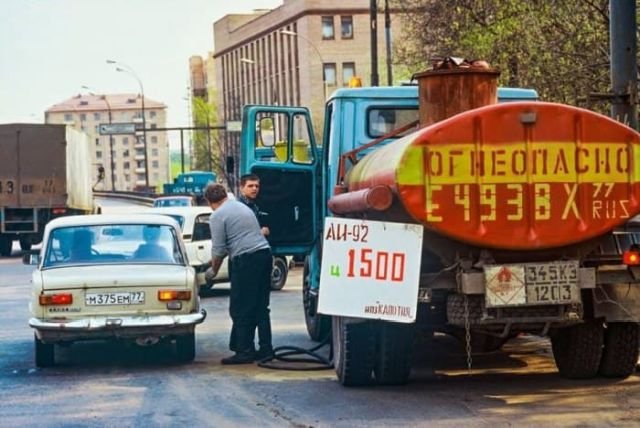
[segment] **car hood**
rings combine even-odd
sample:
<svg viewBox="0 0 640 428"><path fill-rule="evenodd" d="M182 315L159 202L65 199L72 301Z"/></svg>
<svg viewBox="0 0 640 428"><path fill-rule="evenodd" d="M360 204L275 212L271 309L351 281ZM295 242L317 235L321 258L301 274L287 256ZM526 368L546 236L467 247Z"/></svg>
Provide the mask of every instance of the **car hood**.
<svg viewBox="0 0 640 428"><path fill-rule="evenodd" d="M99 266L84 266L64 267L45 270L41 272L42 289L47 290L89 288L106 288L138 286L138 287L151 286L165 286L184 287L192 271L190 267L179 265L109 265Z"/></svg>

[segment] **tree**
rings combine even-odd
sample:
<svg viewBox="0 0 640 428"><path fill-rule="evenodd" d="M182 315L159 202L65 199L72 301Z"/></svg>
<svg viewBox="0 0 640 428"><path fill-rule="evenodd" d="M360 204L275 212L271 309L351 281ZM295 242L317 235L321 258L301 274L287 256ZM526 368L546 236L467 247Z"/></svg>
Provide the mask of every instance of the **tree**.
<svg viewBox="0 0 640 428"><path fill-rule="evenodd" d="M197 170L214 171L217 176L226 178L224 163L225 155L218 130L208 130L204 129L194 131L193 142L193 169ZM217 124L217 112L215 106L201 97L193 97L192 106L194 126L198 127L207 128ZM208 99L214 99L212 95Z"/></svg>
<svg viewBox="0 0 640 428"><path fill-rule="evenodd" d="M393 5L403 30L394 52L394 61L416 72L427 69L433 59L450 56L487 60L492 66L501 69L499 84L503 86L528 87L536 89L543 100L578 105L590 92L607 92L609 88L609 23L608 0L532 0L528 1L514 0L396 0Z"/></svg>

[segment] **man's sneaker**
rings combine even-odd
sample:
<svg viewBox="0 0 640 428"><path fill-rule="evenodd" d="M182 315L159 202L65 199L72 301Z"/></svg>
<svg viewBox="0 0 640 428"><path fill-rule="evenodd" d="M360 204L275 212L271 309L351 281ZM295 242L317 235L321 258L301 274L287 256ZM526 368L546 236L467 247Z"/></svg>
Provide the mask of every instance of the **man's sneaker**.
<svg viewBox="0 0 640 428"><path fill-rule="evenodd" d="M249 364L255 362L255 353L251 353L247 352L248 353L237 353L232 356L224 358L220 361L224 365L230 365Z"/></svg>

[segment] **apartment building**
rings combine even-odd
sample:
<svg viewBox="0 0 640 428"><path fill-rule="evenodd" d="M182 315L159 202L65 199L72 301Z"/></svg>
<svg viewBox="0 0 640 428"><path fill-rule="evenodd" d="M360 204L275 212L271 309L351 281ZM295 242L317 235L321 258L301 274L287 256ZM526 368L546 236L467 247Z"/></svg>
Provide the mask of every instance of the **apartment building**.
<svg viewBox="0 0 640 428"><path fill-rule="evenodd" d="M93 145L90 151L93 156L92 161L96 171L102 166L105 172L105 179L95 188L103 190L129 191L143 189L146 185L147 175L145 165L145 147L142 130L142 97L137 94L107 94L103 95L79 94L47 109L45 113L45 123L69 125L88 134ZM146 160L148 164L148 175L149 187L159 189L163 183L170 181L170 170L169 147L166 131L154 131L155 128L166 128L166 105L145 97L144 104L147 143ZM134 123L137 130L132 134L101 135L99 129L100 124L112 124L127 123Z"/></svg>
<svg viewBox="0 0 640 428"><path fill-rule="evenodd" d="M214 23L214 51L212 56L201 61L191 59L192 96L203 94L202 85L207 85L217 109L220 122L240 121L242 105L250 103L305 106L310 109L317 138L322 128L325 100L337 89L348 85L352 76L360 77L364 87L371 84L371 61L370 0L285 0L281 6L272 10L257 10L252 13L227 15ZM379 82L386 82L386 59L384 17L382 13L377 15L378 65ZM227 156L234 156L237 165L239 133L226 132L224 145ZM398 29L398 21L392 20L391 35ZM215 76L207 75L212 69ZM197 73L205 73L204 78Z"/></svg>

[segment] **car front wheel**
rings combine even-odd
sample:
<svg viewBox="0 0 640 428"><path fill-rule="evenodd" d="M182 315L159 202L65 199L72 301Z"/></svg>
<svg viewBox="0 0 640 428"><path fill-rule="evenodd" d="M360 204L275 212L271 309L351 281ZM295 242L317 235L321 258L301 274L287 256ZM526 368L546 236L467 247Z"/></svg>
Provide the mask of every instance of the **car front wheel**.
<svg viewBox="0 0 640 428"><path fill-rule="evenodd" d="M273 265L271 287L272 290L277 291L281 290L284 286L288 275L288 268L286 260L284 257L276 256L273 260Z"/></svg>

